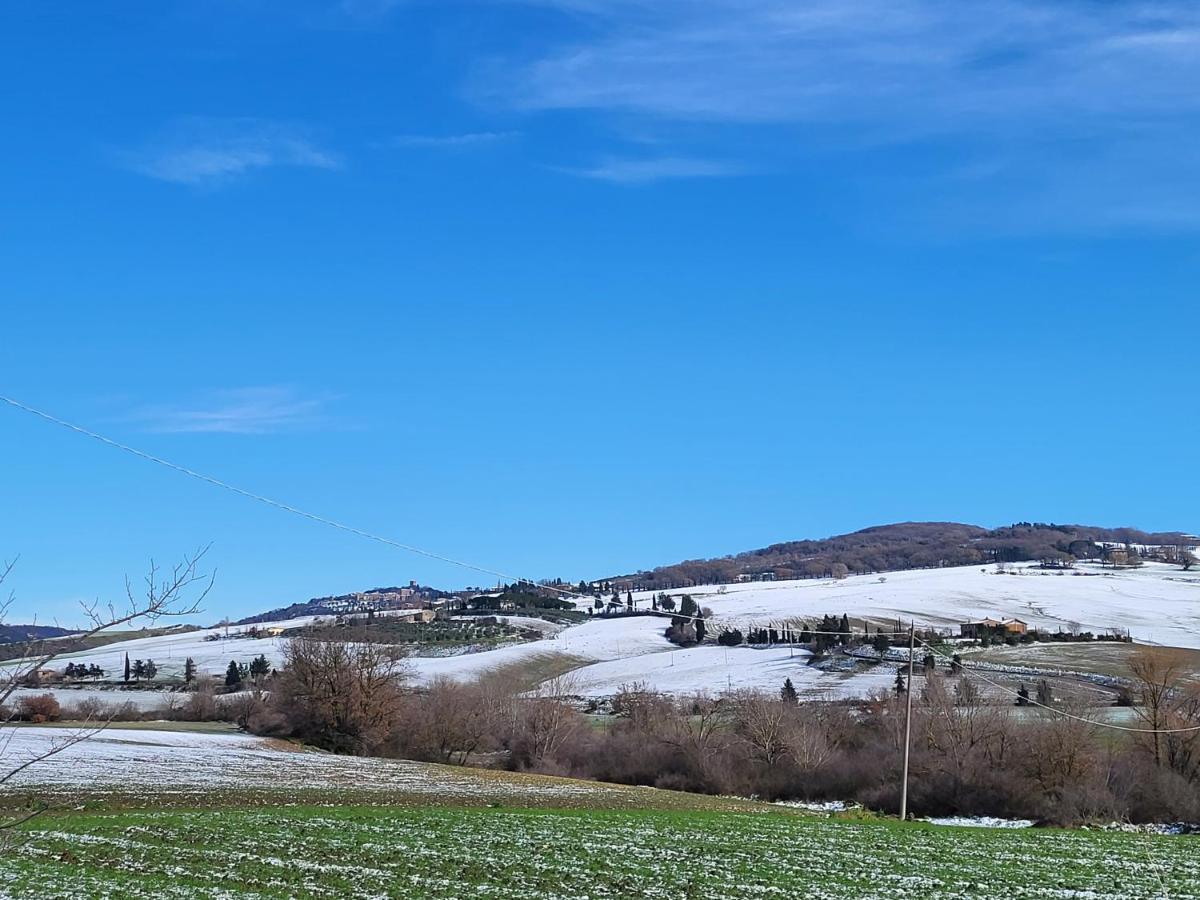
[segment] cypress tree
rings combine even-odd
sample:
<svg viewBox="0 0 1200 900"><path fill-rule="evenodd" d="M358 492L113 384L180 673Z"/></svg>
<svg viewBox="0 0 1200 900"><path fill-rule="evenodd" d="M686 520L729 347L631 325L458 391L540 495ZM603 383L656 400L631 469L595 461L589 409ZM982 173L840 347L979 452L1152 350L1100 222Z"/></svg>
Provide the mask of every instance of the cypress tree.
<svg viewBox="0 0 1200 900"><path fill-rule="evenodd" d="M791 680L790 677L786 677L781 690L781 699L785 702L795 703L798 699L797 693Z"/></svg>

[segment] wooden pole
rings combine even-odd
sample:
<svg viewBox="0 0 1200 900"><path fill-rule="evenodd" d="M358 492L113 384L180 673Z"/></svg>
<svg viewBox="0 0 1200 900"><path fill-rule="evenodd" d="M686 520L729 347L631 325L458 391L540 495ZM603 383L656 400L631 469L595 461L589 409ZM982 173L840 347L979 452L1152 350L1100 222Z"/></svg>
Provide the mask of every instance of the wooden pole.
<svg viewBox="0 0 1200 900"><path fill-rule="evenodd" d="M911 721L915 644L915 632L914 623L910 622L910 633L908 671L908 677L906 693L906 707L901 790L900 809L900 817L903 822L907 817L907 808L911 731Z"/></svg>

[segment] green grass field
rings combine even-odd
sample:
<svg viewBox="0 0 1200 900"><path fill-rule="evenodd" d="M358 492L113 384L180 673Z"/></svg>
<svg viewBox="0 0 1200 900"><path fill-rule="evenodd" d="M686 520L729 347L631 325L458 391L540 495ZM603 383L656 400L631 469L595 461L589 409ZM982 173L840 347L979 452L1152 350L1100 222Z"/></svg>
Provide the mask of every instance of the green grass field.
<svg viewBox="0 0 1200 900"><path fill-rule="evenodd" d="M1195 839L1069 831L1002 831L800 817L767 812L433 809L299 807L280 809L55 814L31 823L17 849L0 861L0 895L12 897L368 898L386 897L475 898L684 898L771 897L846 898L1173 898L1200 897L1200 855Z"/></svg>

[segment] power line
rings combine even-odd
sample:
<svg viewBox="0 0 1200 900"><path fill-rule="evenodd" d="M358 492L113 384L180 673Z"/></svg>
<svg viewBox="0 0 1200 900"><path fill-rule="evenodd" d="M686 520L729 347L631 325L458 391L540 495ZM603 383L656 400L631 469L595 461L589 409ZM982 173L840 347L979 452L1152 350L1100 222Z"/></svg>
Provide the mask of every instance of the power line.
<svg viewBox="0 0 1200 900"><path fill-rule="evenodd" d="M540 585L536 582L407 544L312 513L283 502L258 494L112 439L0 394L0 400L10 406L134 456L249 499L320 524L388 546L462 568L497 577L506 581L537 586L569 596L577 596L574 592L549 585Z"/></svg>
<svg viewBox="0 0 1200 900"><path fill-rule="evenodd" d="M1009 695L1023 699L1030 705L1045 709L1064 718L1081 722L1094 726L1127 732L1146 734L1168 734L1191 733L1200 731L1200 725L1171 729L1152 729L1140 728L1096 721L1083 716L1078 716L1028 697L1024 697L1020 693L987 678L981 675L977 675L981 681ZM916 639L932 654L954 662L953 658L938 651L924 639ZM972 668L971 672L978 673L980 669Z"/></svg>
<svg viewBox="0 0 1200 900"><path fill-rule="evenodd" d="M354 527L253 492L117 441L1 394L0 401L10 406L124 452L243 497L308 520L391 547L428 558L516 583L532 585L571 597L583 597L576 592L537 582L437 553ZM1026 697L1027 703L1047 710L1062 717L1095 726L1134 733L1157 734L1190 733L1200 731L1200 725L1175 729L1145 729L1100 722L1074 715ZM979 674L980 680L1005 693L1020 697L1018 693ZM923 646L936 656L951 660L922 639L918 639ZM826 632L806 629L812 634L850 635L854 632ZM670 612L660 610L660 615L671 616ZM700 616L682 617L696 619Z"/></svg>

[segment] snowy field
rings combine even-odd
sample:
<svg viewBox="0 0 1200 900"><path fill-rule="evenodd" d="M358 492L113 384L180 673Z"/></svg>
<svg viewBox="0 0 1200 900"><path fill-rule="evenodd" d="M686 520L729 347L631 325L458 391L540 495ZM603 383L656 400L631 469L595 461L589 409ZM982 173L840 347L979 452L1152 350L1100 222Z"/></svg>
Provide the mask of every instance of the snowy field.
<svg viewBox="0 0 1200 900"><path fill-rule="evenodd" d="M216 675L224 673L231 659L246 663L262 653L277 666L280 662L283 641L278 638L263 637L255 638L244 637L254 626L261 631L273 627L291 628L330 618L309 616L278 622L259 623L255 625L219 627L176 634L169 634L118 642L101 647L62 655L52 663L52 667L60 668L69 662L95 664L104 669L108 679L121 678L126 654L132 659L153 659L162 678L182 679L185 661L189 656L196 662L198 673Z"/></svg>
<svg viewBox="0 0 1200 900"><path fill-rule="evenodd" d="M433 765L409 761L343 756L299 749L281 742L238 734L112 728L103 730L49 758L28 767L0 789L0 797L38 787L57 794L79 790L91 797L134 794L143 789L157 796L176 794L201 796L210 791L266 790L275 792L351 790L465 804L493 802L561 805L586 800L619 806L649 790L562 779L553 779ZM82 733L68 728L10 726L0 730L0 755L5 771L34 758Z"/></svg>
<svg viewBox="0 0 1200 900"><path fill-rule="evenodd" d="M1084 563L1065 573L1045 572L1029 566L1011 566L1012 574L997 574L992 566L968 566L849 577L841 580L806 580L705 586L686 590L701 606L710 607L718 619L743 625L842 613L883 622L914 619L918 626L956 627L966 620L1017 617L1036 627L1049 630L1068 629L1074 624L1096 632L1118 627L1127 628L1136 641L1200 649L1200 569L1184 573L1179 567L1149 562L1140 569L1115 571ZM639 607L649 606L651 592L633 595Z"/></svg>
<svg viewBox="0 0 1200 900"><path fill-rule="evenodd" d="M1042 572L1029 566L1010 566L1011 574L998 574L992 566L920 570L836 579L705 586L687 590L699 604L714 611L710 629L720 625L763 626L790 620L817 620L826 613L883 622L916 620L917 625L953 629L970 619L1017 617L1040 629L1128 630L1137 641L1200 649L1200 571L1188 572L1164 564L1148 563L1140 569L1113 571L1082 563L1071 573ZM540 623L541 640L456 656L412 658L406 663L414 680L422 684L440 676L467 680L494 668L533 660L548 654L562 654L582 661L572 678L580 695L609 696L625 685L641 684L651 689L680 693L748 688L775 690L790 676L798 692L807 697L862 697L889 687L896 671L888 665L852 673L824 672L806 666L803 655L785 648L676 648L664 638L665 619L649 617L599 619L567 628ZM276 638L238 638L247 628L237 626L124 642L62 658L101 665L113 677L123 669L124 658L153 658L163 677L179 677L186 657L193 657L202 673L221 675L232 658L244 663L261 653L276 667L281 663L283 640ZM650 607L651 593L634 594L638 608ZM130 694L128 698L151 709L156 700ZM265 624L296 626L312 619L301 619Z"/></svg>
<svg viewBox="0 0 1200 900"><path fill-rule="evenodd" d="M62 707L74 706L85 701L96 701L108 708L131 704L141 711L160 710L169 697L180 703L186 700L187 694L153 690L123 690L111 687L83 686L84 687L45 688L17 688L8 702L12 705L16 705L22 697L49 694L55 698Z"/></svg>

